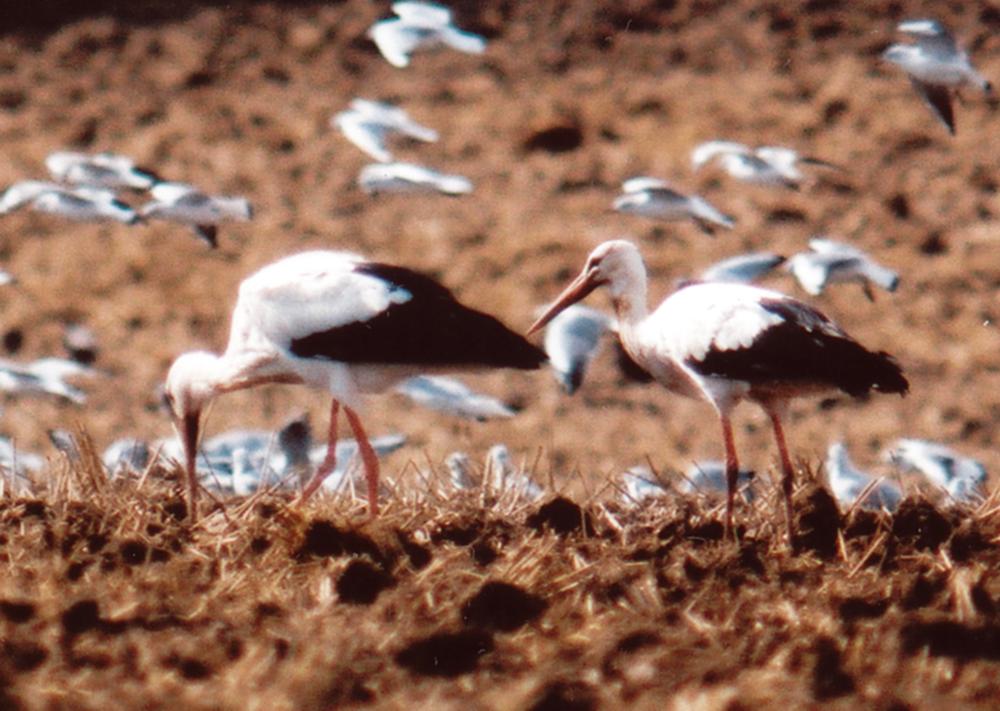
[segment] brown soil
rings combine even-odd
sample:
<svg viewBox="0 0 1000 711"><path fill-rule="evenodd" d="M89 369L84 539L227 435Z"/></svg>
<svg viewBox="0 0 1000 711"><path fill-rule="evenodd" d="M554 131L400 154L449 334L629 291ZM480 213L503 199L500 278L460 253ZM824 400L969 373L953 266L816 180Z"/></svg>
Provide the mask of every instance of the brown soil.
<svg viewBox="0 0 1000 711"><path fill-rule="evenodd" d="M16 359L59 353L63 324L80 320L98 333L103 377L89 385L86 407L8 398L1 431L28 449L51 451L44 430L81 424L99 448L120 436L164 437L171 430L155 392L171 360L186 349L223 347L238 281L275 257L310 247L347 249L428 271L473 304L520 328L571 278L595 243L626 233L639 243L650 266L653 298L718 258L754 248L793 253L815 232L853 240L902 273L900 290L869 303L851 286L812 300L864 343L897 354L913 385L908 399L800 401L789 419L789 441L803 463L817 464L830 440L844 437L859 463L879 471L878 451L898 435L946 440L995 469L1000 380L997 351L997 166L991 144L997 104L971 93L958 106L958 136L952 139L930 116L902 76L877 60L901 17L936 14L953 27L986 77L1000 77L996 9L986 4L874 3L807 2L795 9L748 2L460 3L457 22L492 39L487 55L423 54L405 71L387 65L362 35L387 8L354 0L339 4L99 2L65 19L48 6L17 10L0 31L0 184L43 175L45 154L63 148L125 152L170 178L253 199L255 221L225 228L214 254L178 226L75 225L25 211L2 218L0 260L21 282L0 292L2 332L23 335ZM597 510L610 476L648 457L666 472L720 453L718 426L708 408L651 387L625 384L605 357L576 397L566 398L547 373L476 375L468 382L524 408L512 421L470 425L419 411L394 395L372 398L363 416L372 432L405 431L410 444L384 467L399 482L385 521L363 526L361 510L327 501L299 514L278 501L216 515L196 530L174 519L176 489L158 481L83 484L55 457L45 499L3 503L3 673L9 699L32 707L173 706L296 708L355 703L571 708L621 704L660 709L668 699L713 707L771 702L933 707L957 701L988 706L996 696L996 523L987 505L966 525L923 502L888 520L847 523L821 519L818 552L787 555L770 498L748 515L742 545L714 541L716 512L682 502L617 516L620 532ZM469 198L366 198L353 185L365 157L326 126L329 116L357 95L394 101L443 134L439 145L403 147L398 156L467 175L477 184ZM533 466L537 478L592 509L594 533L543 534L526 527L530 511L499 511L467 501L424 499L418 474L459 448L478 457L497 440ZM710 172L692 177L687 155L697 141L716 137L785 144L850 167L844 175L825 173L796 193L744 186ZM739 218L736 229L710 240L688 225L660 226L608 212L620 180L642 172L673 179ZM278 387L227 396L215 407L209 427L276 426L306 408L321 429L328 405L322 394ZM768 471L775 457L764 416L748 408L738 416L738 445L749 467ZM794 294L795 286L781 275L767 283Z"/></svg>

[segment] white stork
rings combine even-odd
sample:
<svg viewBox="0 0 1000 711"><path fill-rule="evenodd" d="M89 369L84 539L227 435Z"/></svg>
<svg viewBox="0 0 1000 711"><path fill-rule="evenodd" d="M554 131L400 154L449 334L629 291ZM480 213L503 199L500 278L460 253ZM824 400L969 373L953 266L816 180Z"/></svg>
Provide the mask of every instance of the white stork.
<svg viewBox="0 0 1000 711"><path fill-rule="evenodd" d="M558 314L602 285L608 288L617 317L619 338L629 356L663 386L682 395L708 401L715 408L721 422L726 458L727 490L726 527L732 531L732 512L739 468L730 419L733 408L744 399L758 403L768 415L773 426L783 471L782 483L789 535L793 535L792 502L793 470L781 423L781 415L791 397L837 388L855 397L873 390L904 394L909 386L895 360L885 352L868 351L817 310L784 294L743 284L721 283L691 283L671 294L652 314L647 311L647 274L640 252L632 242L616 240L602 243L590 255L583 270L528 331L529 335L542 327Z"/></svg>
<svg viewBox="0 0 1000 711"><path fill-rule="evenodd" d="M333 396L326 459L303 489L299 500L306 500L336 466L337 415L341 406L357 439L366 473L371 514L377 515L378 461L354 407L359 394L384 391L400 380L420 373L479 368L535 369L545 362L544 353L493 317L459 304L450 291L430 278L405 268L368 261L355 254L331 251L312 251L289 256L265 267L242 282L233 315L228 346L222 355L201 351L187 352L176 359L166 376L165 397L184 446L192 517L195 513L197 482L195 462L201 413L218 394L268 383L297 383L328 391Z"/></svg>

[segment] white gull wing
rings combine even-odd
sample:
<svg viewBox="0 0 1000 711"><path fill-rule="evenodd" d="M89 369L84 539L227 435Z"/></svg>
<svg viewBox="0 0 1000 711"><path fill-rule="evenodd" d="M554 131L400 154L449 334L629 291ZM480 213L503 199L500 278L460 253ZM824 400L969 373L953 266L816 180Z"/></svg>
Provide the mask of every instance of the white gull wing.
<svg viewBox="0 0 1000 711"><path fill-rule="evenodd" d="M737 142L721 140L711 140L700 144L693 149L691 155L692 166L696 171L720 155L731 154L749 154L752 150L747 146Z"/></svg>
<svg viewBox="0 0 1000 711"><path fill-rule="evenodd" d="M367 32L368 37L373 41L381 54L390 64L398 68L406 68L410 62L410 55L425 42L428 31L417 27L409 26L399 19L388 19L379 21L372 25Z"/></svg>
<svg viewBox="0 0 1000 711"><path fill-rule="evenodd" d="M832 492L840 504L846 508L852 507L868 487L868 492L860 506L866 509L884 509L891 513L896 510L903 497L902 492L896 484L888 480L880 480L873 484L875 478L857 468L851 460L843 442L834 442L829 447L825 464L825 468Z"/></svg>
<svg viewBox="0 0 1000 711"><path fill-rule="evenodd" d="M412 119L405 110L392 104L360 98L354 98L350 104L350 109L362 115L368 120L404 134L412 138L426 142L435 142L440 139L438 132Z"/></svg>
<svg viewBox="0 0 1000 711"><path fill-rule="evenodd" d="M912 37L922 46L929 50L945 56L955 54L959 52L958 46L952 33L939 21L932 19L912 19L903 21L897 26L897 30Z"/></svg>
<svg viewBox="0 0 1000 711"><path fill-rule="evenodd" d="M449 377L420 375L408 379L396 385L396 390L421 406L459 417L481 421L493 418L509 418L517 414L509 406L497 399L490 396L474 392L459 380Z"/></svg>
<svg viewBox="0 0 1000 711"><path fill-rule="evenodd" d="M62 190L64 186L48 181L28 180L15 183L7 188L0 199L0 214L5 214L26 206L42 194L52 191Z"/></svg>
<svg viewBox="0 0 1000 711"><path fill-rule="evenodd" d="M638 176L625 180L622 184L621 188L623 193L632 193L644 191L657 188L670 188L669 182L658 178L646 176Z"/></svg>
<svg viewBox="0 0 1000 711"><path fill-rule="evenodd" d="M698 277L700 281L715 282L728 282L747 283L757 280L782 264L786 260L783 256L768 252L759 252L739 255L722 260L711 265L700 273Z"/></svg>
<svg viewBox="0 0 1000 711"><path fill-rule="evenodd" d="M332 120L334 126L340 130L343 136L369 156L380 162L392 162L393 157L387 146L386 139L388 131L385 125L368 120L364 115L354 111L345 111L334 116Z"/></svg>
<svg viewBox="0 0 1000 711"><path fill-rule="evenodd" d="M452 22L452 14L449 8L440 4L427 2L405 1L392 3L391 10L400 18L415 25L431 27L442 27L448 25Z"/></svg>
<svg viewBox="0 0 1000 711"><path fill-rule="evenodd" d="M156 183L155 177L137 168L133 160L127 156L110 153L89 154L66 151L56 151L47 157L45 163L50 173L56 179L66 183L115 189L122 188L147 189Z"/></svg>
<svg viewBox="0 0 1000 711"><path fill-rule="evenodd" d="M410 163L395 162L370 164L363 167L358 176L358 184L364 192L371 194L387 192L392 193L440 193L455 195L471 193L473 189L472 183L465 176L444 174L423 166Z"/></svg>
<svg viewBox="0 0 1000 711"><path fill-rule="evenodd" d="M212 225L228 220L249 221L252 217L252 207L246 198L231 196L215 196L209 195L189 185L180 183L160 183L149 189L154 201L145 204L139 211L142 216L196 225Z"/></svg>

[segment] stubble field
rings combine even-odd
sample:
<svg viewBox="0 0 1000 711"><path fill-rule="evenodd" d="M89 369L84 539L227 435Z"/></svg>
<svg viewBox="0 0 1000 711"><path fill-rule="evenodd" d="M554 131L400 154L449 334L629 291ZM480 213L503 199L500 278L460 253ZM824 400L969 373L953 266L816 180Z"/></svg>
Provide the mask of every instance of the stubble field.
<svg viewBox="0 0 1000 711"><path fill-rule="evenodd" d="M903 77L877 60L901 18L937 15L955 30L986 77L998 77L997 10L986 4L808 2L794 8L756 3L460 3L457 23L491 39L486 55L420 54L406 71L388 66L363 34L388 8L354 1L337 4L95 3L85 14L59 17L48 7L16 11L0 36L0 185L43 175L45 155L60 148L122 151L168 177L253 200L255 221L222 229L216 253L175 225L77 225L25 211L2 217L0 263L20 280L0 293L4 342L18 360L60 353L64 324L83 322L99 336L101 377L86 384L87 405L7 398L0 433L52 457L33 494L0 499L1 706L33 708L322 708L342 705L513 708L847 706L918 708L995 705L1000 652L997 501L957 510L908 480L912 497L894 517L836 512L815 475L829 441L844 438L860 465L888 475L879 453L900 435L944 440L995 469L1000 386L996 323L996 103L971 93L959 104L956 138L935 123ZM330 497L298 510L276 495L218 502L196 527L185 521L177 467L159 463L139 478L107 481L85 447L83 463L71 465L48 444L46 429L81 427L98 451L118 436L162 437L171 433L156 390L173 358L193 348L222 349L238 281L278 256L311 247L345 249L430 272L463 299L523 331L600 241L625 234L638 243L650 267L653 300L718 258L758 248L793 254L818 232L856 243L902 274L900 289L869 302L852 286L809 299L865 344L895 353L912 383L909 397L798 402L786 428L802 470L800 540L788 547L774 491L739 509L740 543L722 541L718 501L677 497L633 508L620 502L617 474L648 459L668 480L694 460L722 454L717 425L709 407L620 379L607 349L578 395L566 397L547 373L478 374L467 382L522 409L512 420L470 424L421 411L393 394L371 398L362 414L371 432L405 432L408 445L382 463L392 486L381 520L367 522L363 502ZM437 145L402 147L398 156L469 176L477 188L468 198L365 197L353 184L365 157L326 125L356 95L392 101L443 134ZM796 193L742 185L716 173L691 174L688 151L709 138L785 144L848 167L844 174L820 174ZM653 174L700 193L738 219L736 229L709 239L687 224L658 226L608 210L623 178ZM442 460L457 449L480 461L494 442L505 442L549 493L531 505L485 491L451 493ZM318 393L277 387L225 396L213 410L208 430L277 426L303 410L322 431L328 402ZM748 407L737 415L737 447L764 481L776 462L766 419ZM802 296L788 276L766 284Z"/></svg>

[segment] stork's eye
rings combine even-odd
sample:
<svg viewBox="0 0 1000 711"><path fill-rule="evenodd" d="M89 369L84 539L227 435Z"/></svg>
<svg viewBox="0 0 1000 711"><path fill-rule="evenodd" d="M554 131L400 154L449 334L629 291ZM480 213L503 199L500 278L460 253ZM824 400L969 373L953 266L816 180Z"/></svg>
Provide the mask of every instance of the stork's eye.
<svg viewBox="0 0 1000 711"><path fill-rule="evenodd" d="M161 405L169 411L167 412L174 413L174 398L168 391L164 390L162 394Z"/></svg>

